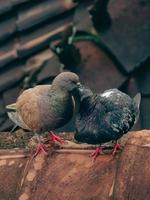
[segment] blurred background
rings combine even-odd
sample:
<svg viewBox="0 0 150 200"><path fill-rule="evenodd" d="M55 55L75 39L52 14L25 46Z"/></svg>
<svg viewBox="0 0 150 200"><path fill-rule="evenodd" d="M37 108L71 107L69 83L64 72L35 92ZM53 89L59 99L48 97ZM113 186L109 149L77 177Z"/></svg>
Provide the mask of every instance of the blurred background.
<svg viewBox="0 0 150 200"><path fill-rule="evenodd" d="M40 1L36 0L1 0L0 3L0 132L12 130L13 124L8 118L5 108L5 106L16 101L19 94L25 89L40 84L50 83L56 75L63 71L67 70L75 72L80 76L81 82L87 85L95 92L102 92L107 89L112 88L118 88L133 97L137 92L141 92L142 96L140 119L135 128L136 130L141 129L150 129L150 19L150 0L144 0L86 0L44 0ZM72 125L67 129L73 129Z"/></svg>

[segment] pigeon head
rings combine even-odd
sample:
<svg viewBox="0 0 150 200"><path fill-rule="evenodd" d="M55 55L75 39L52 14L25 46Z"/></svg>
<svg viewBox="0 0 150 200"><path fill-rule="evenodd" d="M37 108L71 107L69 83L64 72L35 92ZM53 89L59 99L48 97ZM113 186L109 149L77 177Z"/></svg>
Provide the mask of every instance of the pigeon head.
<svg viewBox="0 0 150 200"><path fill-rule="evenodd" d="M69 91L71 92L71 91L75 90L78 86L79 84L80 86L79 79L79 78L77 74L70 72L63 72L61 73L57 76L56 77L53 81L52 85L53 87L56 86L63 88L64 88Z"/></svg>
<svg viewBox="0 0 150 200"><path fill-rule="evenodd" d="M93 94L93 93L90 89L86 87L81 84L78 84L78 91L80 98L81 102L82 101L87 98L92 96Z"/></svg>

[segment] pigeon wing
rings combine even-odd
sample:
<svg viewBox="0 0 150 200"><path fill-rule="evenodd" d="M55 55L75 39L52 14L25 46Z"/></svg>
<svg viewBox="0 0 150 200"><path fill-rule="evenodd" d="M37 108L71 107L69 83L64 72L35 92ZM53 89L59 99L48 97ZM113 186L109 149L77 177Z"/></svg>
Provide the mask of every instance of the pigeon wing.
<svg viewBox="0 0 150 200"><path fill-rule="evenodd" d="M18 126L24 129L30 130L30 129L25 123L22 118L17 111L16 104L17 103L14 103L6 106L7 112L8 115L11 120Z"/></svg>
<svg viewBox="0 0 150 200"><path fill-rule="evenodd" d="M134 124L135 122L135 118L131 111L132 110L130 110L126 107L122 109L120 109L113 111L107 113L105 118L105 122L109 128L113 135L114 134L116 138L117 139L123 135L124 134L128 132Z"/></svg>

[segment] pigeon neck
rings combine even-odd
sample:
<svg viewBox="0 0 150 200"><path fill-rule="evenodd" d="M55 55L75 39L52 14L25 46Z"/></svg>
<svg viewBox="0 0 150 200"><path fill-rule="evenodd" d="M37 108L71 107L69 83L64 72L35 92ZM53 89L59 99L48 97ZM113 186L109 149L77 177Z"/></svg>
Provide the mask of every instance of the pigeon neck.
<svg viewBox="0 0 150 200"><path fill-rule="evenodd" d="M65 87L60 85L52 84L51 90L56 91L68 92L68 91Z"/></svg>
<svg viewBox="0 0 150 200"><path fill-rule="evenodd" d="M96 100L95 96L90 96L85 98L82 100L80 107L82 109L80 110L85 109L87 111L91 110L91 108L93 108L96 104Z"/></svg>

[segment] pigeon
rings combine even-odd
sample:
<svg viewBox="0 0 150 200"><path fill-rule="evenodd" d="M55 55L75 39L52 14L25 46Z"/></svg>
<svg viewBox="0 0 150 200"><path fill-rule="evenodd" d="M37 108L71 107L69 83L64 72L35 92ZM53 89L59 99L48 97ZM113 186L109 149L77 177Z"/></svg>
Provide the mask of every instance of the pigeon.
<svg viewBox="0 0 150 200"><path fill-rule="evenodd" d="M115 141L115 144L113 148L112 154L115 155L117 150L121 150L121 145L116 141L120 138L125 134L131 129L138 119L139 115L139 109L141 98L140 92L133 99L126 94L122 92L117 89L111 89L107 90L100 94L95 94L89 89L84 86L80 86L79 89L80 100L81 102L78 114L77 114L75 122L76 132L74 136L76 140L82 143L95 144L100 144L96 149L91 155L94 161L99 154L103 153L103 148L101 144L111 141Z"/></svg>
<svg viewBox="0 0 150 200"><path fill-rule="evenodd" d="M75 107L75 103L74 98L76 88L80 85L79 81L79 77L75 73L69 72L63 72L56 76L51 85L38 85L32 88L25 90L17 99L16 103L7 106L8 114L9 118L17 125L22 128L32 131L38 136L39 145L37 147L36 151L35 156L42 151L46 154L47 146L41 142L39 134L41 134L48 131L53 142L58 142L63 143L64 141L62 140L51 131L61 127L67 123L72 118L74 111Z"/></svg>

